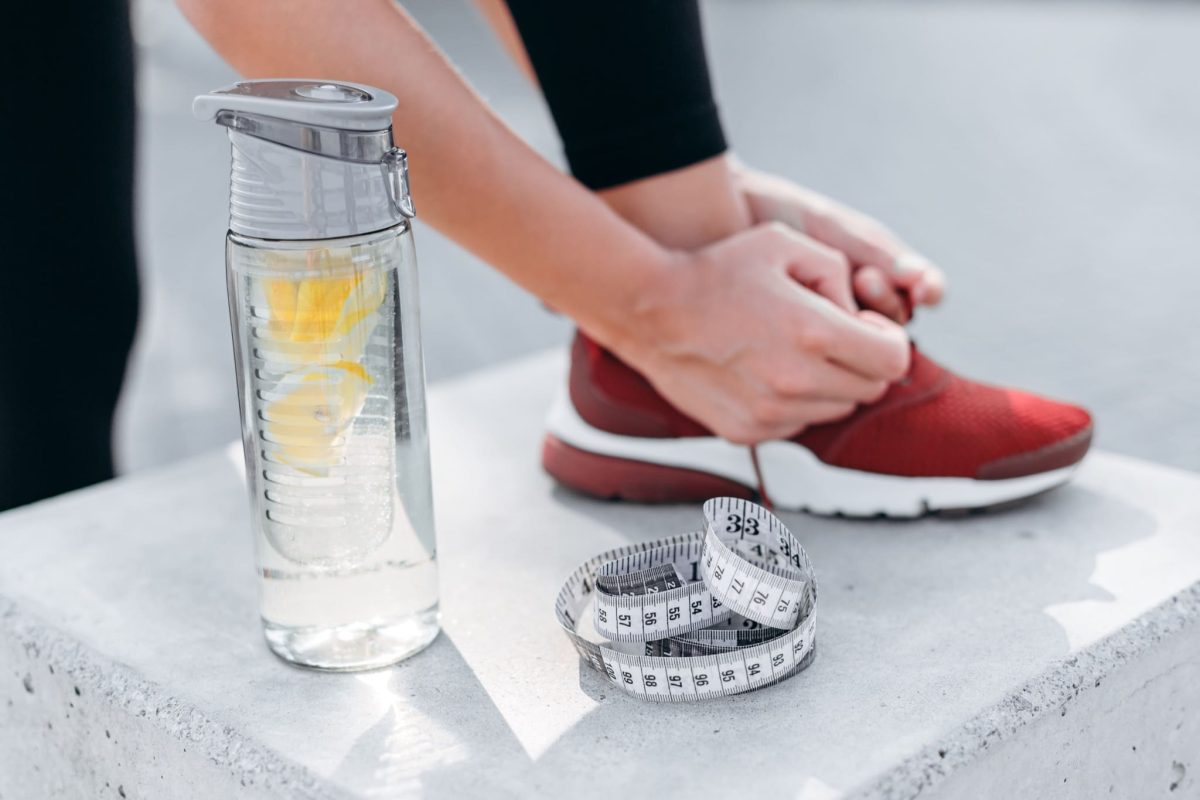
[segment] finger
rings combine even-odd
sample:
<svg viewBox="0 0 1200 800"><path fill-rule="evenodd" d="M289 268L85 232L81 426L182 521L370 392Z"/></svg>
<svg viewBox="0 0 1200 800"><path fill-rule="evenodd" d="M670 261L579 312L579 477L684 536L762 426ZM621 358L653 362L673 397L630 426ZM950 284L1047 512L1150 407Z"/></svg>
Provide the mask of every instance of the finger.
<svg viewBox="0 0 1200 800"><path fill-rule="evenodd" d="M846 402L820 401L810 401L797 404L796 409L797 416L802 422L799 427L793 427L782 433L778 433L772 438L790 438L816 425L826 424L842 420L853 414L858 408L857 404Z"/></svg>
<svg viewBox="0 0 1200 800"><path fill-rule="evenodd" d="M884 225L871 217L813 192L772 177L744 171L754 178L760 190L747 192L755 218L782 220L811 237L845 254L855 266L877 266L886 273L896 288L910 288L921 282L923 273L931 271L937 275L930 288L920 291L921 303L933 303L940 299L941 287L944 283L940 270L918 254Z"/></svg>
<svg viewBox="0 0 1200 800"><path fill-rule="evenodd" d="M929 260L915 251L874 219L845 208L836 213L818 216L812 220L807 230L812 237L845 253L855 265L879 267L892 281L895 286L911 289L929 277L931 285L929 296L939 298L944 279L942 272Z"/></svg>
<svg viewBox="0 0 1200 800"><path fill-rule="evenodd" d="M922 305L936 305L943 299L945 287L945 278L940 269L932 266L909 291L911 297L914 303Z"/></svg>
<svg viewBox="0 0 1200 800"><path fill-rule="evenodd" d="M941 270L926 258L910 250L904 249L896 254L889 263L889 271L895 285L911 290L924 282L929 281L940 289L944 282L944 276Z"/></svg>
<svg viewBox="0 0 1200 800"><path fill-rule="evenodd" d="M774 383L774 389L785 395L799 398L804 400L867 403L876 401L887 391L888 383L881 379L870 379L829 361L806 359L803 367L790 374L778 374Z"/></svg>
<svg viewBox="0 0 1200 800"><path fill-rule="evenodd" d="M792 278L808 288L825 297L844 310L852 312L857 310L851 286L850 265L845 255L830 247L781 224L771 225L773 231L784 251L788 273Z"/></svg>
<svg viewBox="0 0 1200 800"><path fill-rule="evenodd" d="M792 402L781 407L781 412L778 417L769 422L755 422L749 431L741 432L732 439L741 443L757 443L770 440L788 439L815 425L823 424L843 419L854 413L858 406L851 402L806 400Z"/></svg>
<svg viewBox="0 0 1200 800"><path fill-rule="evenodd" d="M851 415L857 410L858 405L852 403L838 402L811 402L805 407L804 412L808 420L806 428L816 424L824 424L842 420Z"/></svg>
<svg viewBox="0 0 1200 800"><path fill-rule="evenodd" d="M864 266L855 271L853 281L855 295L861 304L876 311L902 324L910 318L908 305L879 268L874 266Z"/></svg>
<svg viewBox="0 0 1200 800"><path fill-rule="evenodd" d="M907 373L910 355L909 339L903 328L876 312L864 310L853 316L831 313L825 316L829 327L824 349L827 358L870 379L897 380Z"/></svg>
<svg viewBox="0 0 1200 800"><path fill-rule="evenodd" d="M826 212L811 215L806 231L810 236L843 252L856 264L878 266L890 274L896 259L912 251L884 226L872 218L853 210L836 204Z"/></svg>
<svg viewBox="0 0 1200 800"><path fill-rule="evenodd" d="M896 330L897 326L894 322L880 314L869 309L859 310L856 316L857 320L864 323L879 329L890 332ZM900 332L904 333L902 327Z"/></svg>

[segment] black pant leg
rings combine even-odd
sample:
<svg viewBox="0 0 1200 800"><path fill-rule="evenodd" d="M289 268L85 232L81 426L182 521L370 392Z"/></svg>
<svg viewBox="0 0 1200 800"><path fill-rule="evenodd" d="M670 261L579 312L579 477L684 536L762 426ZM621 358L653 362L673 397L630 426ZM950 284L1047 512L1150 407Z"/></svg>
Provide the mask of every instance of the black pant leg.
<svg viewBox="0 0 1200 800"><path fill-rule="evenodd" d="M135 133L134 56L127 0L21 3L4 27L5 49L25 70L9 74L4 103L7 181L0 273L0 509L16 506L113 477L112 421L138 319L138 286L133 224L134 139Z"/></svg>
<svg viewBox="0 0 1200 800"><path fill-rule="evenodd" d="M559 0L508 0L508 4L558 129L573 175L592 189L606 188L693 164L724 152L726 144L713 95L702 35L701 18L697 0Z"/></svg>

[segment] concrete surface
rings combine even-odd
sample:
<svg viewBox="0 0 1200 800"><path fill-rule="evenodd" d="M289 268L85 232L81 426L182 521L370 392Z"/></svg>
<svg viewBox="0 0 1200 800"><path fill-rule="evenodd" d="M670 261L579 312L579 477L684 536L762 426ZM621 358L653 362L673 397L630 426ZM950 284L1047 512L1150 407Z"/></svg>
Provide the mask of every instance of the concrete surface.
<svg viewBox="0 0 1200 800"><path fill-rule="evenodd" d="M557 488L535 468L542 415L561 377L561 357L551 353L439 386L431 398L445 632L428 651L396 668L362 675L315 674L287 667L266 652L256 622L246 504L234 448L0 515L0 797L445 797L677 796L880 798L993 796L1186 798L1200 792L1200 476L1111 454L1094 454L1071 486L1005 513L894 524L786 517L812 557L821 582L819 658L807 672L768 690L699 706L661 707L623 697L579 663L550 610L558 584L577 563L601 549L689 530L700 522L699 508L598 504Z"/></svg>
<svg viewBox="0 0 1200 800"><path fill-rule="evenodd" d="M925 351L976 377L1019 385L1086 403L1097 413L1101 447L1200 471L1200 425L1196 425L1196 398L1200 390L1200 327L1192 323L1200 281L1200 100L1193 83L1200 70L1200 3L1147 0L1087 2L880 0L738 0L705 3L712 66L730 139L744 160L819 188L882 218L941 263L952 281L947 305L920 320L915 331ZM222 131L191 119L191 97L235 77L183 21L170 0L136 0L140 75L139 233L147 303L122 418L120 453L126 469L140 469L202 452L238 436L223 273L228 151ZM428 367L435 382L565 341L567 323L417 220ZM404 0L409 8L500 114L539 151L558 162L558 142L538 95L509 64L467 0ZM422 187L413 186L419 212Z"/></svg>

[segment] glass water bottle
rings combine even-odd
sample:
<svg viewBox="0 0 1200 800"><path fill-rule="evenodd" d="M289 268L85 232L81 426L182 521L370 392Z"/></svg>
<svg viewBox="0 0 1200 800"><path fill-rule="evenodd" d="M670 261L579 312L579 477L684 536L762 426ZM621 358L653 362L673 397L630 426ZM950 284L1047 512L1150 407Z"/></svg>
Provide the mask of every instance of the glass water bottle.
<svg viewBox="0 0 1200 800"><path fill-rule="evenodd" d="M227 241L227 276L246 469L255 538L262 618L269 647L288 662L329 670L369 669L394 663L424 648L438 632L438 592L416 266L405 154L393 146L390 119L398 101L387 92L363 85L305 80L242 82L196 98L194 113L228 128L232 146L230 229Z"/></svg>

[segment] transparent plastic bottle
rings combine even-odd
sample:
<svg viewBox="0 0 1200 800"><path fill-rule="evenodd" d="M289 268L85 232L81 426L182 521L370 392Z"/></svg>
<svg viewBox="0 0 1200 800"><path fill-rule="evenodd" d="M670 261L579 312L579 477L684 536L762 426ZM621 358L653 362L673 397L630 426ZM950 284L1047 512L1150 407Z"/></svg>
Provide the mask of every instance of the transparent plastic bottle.
<svg viewBox="0 0 1200 800"><path fill-rule="evenodd" d="M268 644L276 654L293 663L328 670L367 669L391 664L424 648L438 633L438 591L416 267L404 155L391 147L390 130L362 133L331 127L344 117L344 104L382 101L381 121L390 116L386 93L364 86L298 81L245 83L199 98L196 112L229 126L234 149L230 232L227 247L227 273L244 446L258 566L262 618ZM340 135L290 139L290 125ZM375 135L378 156L360 140ZM345 234L312 239L314 233Z"/></svg>

